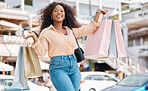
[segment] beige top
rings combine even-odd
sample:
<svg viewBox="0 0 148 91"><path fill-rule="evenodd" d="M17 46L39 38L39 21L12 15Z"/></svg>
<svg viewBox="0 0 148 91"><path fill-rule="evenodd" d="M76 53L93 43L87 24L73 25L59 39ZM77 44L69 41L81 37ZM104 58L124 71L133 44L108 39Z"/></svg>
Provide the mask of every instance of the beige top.
<svg viewBox="0 0 148 91"><path fill-rule="evenodd" d="M65 26L64 27L66 30L68 34L68 38L66 38L66 36L61 32L57 30L51 25L50 26L42 30L42 31L39 37L37 42L32 45L32 49L33 47L35 51L39 56L45 56L45 55L47 52L49 57L65 55L73 54L74 52L75 47L76 43L76 41L72 32L72 30ZM87 36L89 34L93 33L99 26L98 22L97 24L93 19L89 24L84 27L74 28L73 29L74 32L77 38L84 37L82 36Z"/></svg>

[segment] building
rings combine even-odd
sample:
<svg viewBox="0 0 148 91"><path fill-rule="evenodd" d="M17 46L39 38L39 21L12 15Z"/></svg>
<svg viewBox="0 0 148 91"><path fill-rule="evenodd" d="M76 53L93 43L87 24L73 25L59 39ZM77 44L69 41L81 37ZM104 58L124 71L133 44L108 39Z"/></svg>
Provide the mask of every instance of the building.
<svg viewBox="0 0 148 91"><path fill-rule="evenodd" d="M128 42L127 49L131 55L136 57L137 61L142 64L147 68L148 68L148 49L147 51L148 45L148 32L147 34L148 30L148 3L144 3L146 4L139 4L138 6L138 3L136 8L135 6L137 5L133 6L128 5L130 6L128 7L131 7L132 12L127 14L124 14L123 17L125 23L128 29L128 33L127 37Z"/></svg>

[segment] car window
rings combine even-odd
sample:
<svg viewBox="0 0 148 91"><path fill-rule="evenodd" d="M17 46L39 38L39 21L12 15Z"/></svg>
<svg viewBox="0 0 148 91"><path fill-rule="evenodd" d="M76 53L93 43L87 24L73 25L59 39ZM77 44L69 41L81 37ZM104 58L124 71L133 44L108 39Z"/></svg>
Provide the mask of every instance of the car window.
<svg viewBox="0 0 148 91"><path fill-rule="evenodd" d="M105 80L109 81L113 81L117 82L118 81L113 78L107 75L104 75Z"/></svg>
<svg viewBox="0 0 148 91"><path fill-rule="evenodd" d="M90 75L86 77L85 80L93 80L91 75Z"/></svg>
<svg viewBox="0 0 148 91"><path fill-rule="evenodd" d="M148 80L148 76L136 75L132 75L130 76L129 76L125 78L118 83L116 84L119 85L132 86L141 86Z"/></svg>
<svg viewBox="0 0 148 91"><path fill-rule="evenodd" d="M104 80L104 76L102 75L89 75L84 79L87 80Z"/></svg>

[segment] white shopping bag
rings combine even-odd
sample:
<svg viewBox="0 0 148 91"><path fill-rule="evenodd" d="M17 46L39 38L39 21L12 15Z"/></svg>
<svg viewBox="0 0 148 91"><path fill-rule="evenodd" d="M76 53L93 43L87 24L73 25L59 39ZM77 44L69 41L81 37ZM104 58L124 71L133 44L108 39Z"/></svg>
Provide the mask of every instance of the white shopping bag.
<svg viewBox="0 0 148 91"><path fill-rule="evenodd" d="M17 58L15 71L14 76L12 87L17 88L23 89L27 89L28 85L28 79L25 77L24 72L24 50L22 46L20 46L19 53Z"/></svg>

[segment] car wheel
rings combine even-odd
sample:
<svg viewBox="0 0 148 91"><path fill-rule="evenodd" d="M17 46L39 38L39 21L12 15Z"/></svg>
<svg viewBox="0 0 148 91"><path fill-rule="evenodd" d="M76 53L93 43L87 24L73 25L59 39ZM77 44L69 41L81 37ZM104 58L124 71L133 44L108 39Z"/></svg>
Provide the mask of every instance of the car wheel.
<svg viewBox="0 0 148 91"><path fill-rule="evenodd" d="M92 88L88 91L97 91L93 88Z"/></svg>

